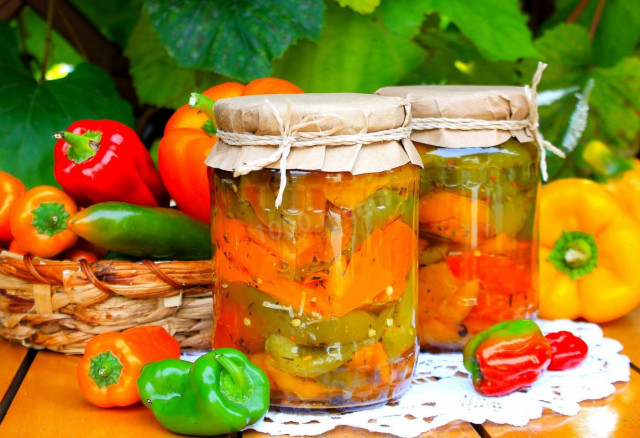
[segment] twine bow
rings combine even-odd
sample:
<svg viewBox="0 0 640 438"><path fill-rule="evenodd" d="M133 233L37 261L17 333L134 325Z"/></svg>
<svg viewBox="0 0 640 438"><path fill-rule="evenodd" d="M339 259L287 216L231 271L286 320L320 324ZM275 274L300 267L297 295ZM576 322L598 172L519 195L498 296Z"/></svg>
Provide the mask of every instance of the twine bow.
<svg viewBox="0 0 640 438"><path fill-rule="evenodd" d="M524 85L524 92L528 102L529 108L529 118L522 120L499 120L493 121L465 118L414 118L412 122L412 129L416 131L422 130L439 129L466 130L477 130L486 129L512 131L527 129L531 132L540 150L541 158L540 166L543 179L546 181L548 178L546 159L546 154L547 150L563 158L566 154L551 143L545 140L539 129L539 117L537 101L537 88L547 64L540 62L533 78L531 87Z"/></svg>
<svg viewBox="0 0 640 438"><path fill-rule="evenodd" d="M539 129L539 115L537 101L537 87L541 79L543 71L547 68L547 63L538 62L538 67L534 75L532 82L532 86L525 85L524 88L525 95L529 103L529 119L530 125L529 127L533 134L540 149L541 157L541 171L544 182L548 179L548 175L546 161L546 151L548 150L560 157L564 158L566 157L563 151L554 146L551 142L545 140Z"/></svg>
<svg viewBox="0 0 640 438"><path fill-rule="evenodd" d="M226 144L233 146L278 146L271 154L263 158L244 163L235 169L234 176L245 175L253 171L262 169L274 163L279 162L280 178L280 187L275 203L276 208L280 207L287 182L286 174L287 166L287 159L293 147L332 146L345 146L399 140L409 138L412 129L407 126L375 132L353 134L333 135L345 126L346 122L341 116L326 114L311 114L306 116L297 124L291 124L291 103L287 100L285 113L281 115L269 99L264 99L265 104L277 121L280 135L260 135L229 132L218 129L216 136ZM314 126L318 127L327 122L334 122L334 126L328 130L318 130L310 132L304 132L305 127Z"/></svg>

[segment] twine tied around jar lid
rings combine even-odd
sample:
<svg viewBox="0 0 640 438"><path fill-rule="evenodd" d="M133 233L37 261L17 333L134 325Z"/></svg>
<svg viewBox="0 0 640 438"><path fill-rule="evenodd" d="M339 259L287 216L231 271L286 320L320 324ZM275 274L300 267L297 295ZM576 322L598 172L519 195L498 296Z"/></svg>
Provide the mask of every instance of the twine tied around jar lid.
<svg viewBox="0 0 640 438"><path fill-rule="evenodd" d="M565 158L565 153L550 142L545 140L539 129L539 115L537 101L537 88L547 64L539 62L538 66L533 78L531 88L528 84L524 86L524 93L529 105L529 117L523 120L485 120L470 118L461 118L439 117L413 118L411 124L412 130L418 131L422 130L441 129L461 130L466 131L488 129L496 130L513 131L528 129L533 135L539 148L541 156L540 168L543 180L547 181L548 175L546 161L546 150L552 152L558 156Z"/></svg>
<svg viewBox="0 0 640 438"><path fill-rule="evenodd" d="M300 122L295 124L291 124L291 103L287 100L285 113L281 115L269 99L265 98L264 103L277 121L280 135L261 135L246 133L229 132L219 129L216 134L219 140L230 146L278 146L269 156L244 163L238 166L234 171L234 177L241 176L264 168L279 161L280 179L280 185L275 204L276 209L280 207L287 182L286 174L287 166L287 159L292 148L296 148L320 146L336 146L363 145L375 143L408 139L411 133L411 127L405 126L373 132L333 135L344 127L346 120L340 116L329 114L310 114L302 118ZM310 126L318 126L331 121L336 122L331 129L312 132L304 132L303 129Z"/></svg>

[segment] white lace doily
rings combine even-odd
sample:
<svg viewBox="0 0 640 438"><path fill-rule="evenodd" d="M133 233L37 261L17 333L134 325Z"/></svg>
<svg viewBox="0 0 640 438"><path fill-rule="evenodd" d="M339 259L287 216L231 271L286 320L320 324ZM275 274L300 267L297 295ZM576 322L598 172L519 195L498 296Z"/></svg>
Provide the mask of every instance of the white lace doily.
<svg viewBox="0 0 640 438"><path fill-rule="evenodd" d="M530 388L500 397L484 397L474 390L468 373L462 364L462 353L449 353L439 354L421 353L412 385L400 400L383 406L350 413L338 414L298 414L269 411L261 421L246 428L273 435L318 435L340 426L349 426L381 433L391 433L404 438L414 438L422 433L457 420L480 424L486 421L524 427L530 420L541 417L545 408L564 415L574 415L578 413L581 401L603 398L615 392L613 383L630 380L629 359L620 353L622 346L618 341L604 337L601 329L597 324L558 320L553 321L537 320L544 333L567 330L582 338L589 346L589 355L577 368L561 371L548 371ZM193 360L199 355L192 355L184 359Z"/></svg>
<svg viewBox="0 0 640 438"><path fill-rule="evenodd" d="M500 397L483 397L474 390L467 372L462 364L462 353L431 354L421 352L412 386L397 403L361 411L342 414L297 414L269 411L263 420L246 428L273 435L318 435L339 426L350 426L382 433L392 433L401 437L413 438L427 431L457 420L480 424L488 420L496 423L523 426L533 419L541 417L545 407L563 415L576 415L580 409L579 401L603 398L615 392L614 382L627 382L630 378L629 359L620 353L622 346L618 341L603 337L601 328L595 324L563 320L549 321L537 320L544 333L566 330L584 339L589 346L589 356L575 369L560 371L547 371L531 388Z"/></svg>

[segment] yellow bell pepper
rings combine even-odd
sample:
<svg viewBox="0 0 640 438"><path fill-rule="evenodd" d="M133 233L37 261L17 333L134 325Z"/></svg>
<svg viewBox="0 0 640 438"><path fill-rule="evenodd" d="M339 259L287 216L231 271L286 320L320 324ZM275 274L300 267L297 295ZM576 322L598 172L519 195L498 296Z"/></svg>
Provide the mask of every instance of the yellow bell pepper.
<svg viewBox="0 0 640 438"><path fill-rule="evenodd" d="M624 207L634 216L636 220L640 221L640 160L629 158L618 157L601 141L595 140L588 143L583 153L583 157L592 168L598 181L611 193L615 196Z"/></svg>
<svg viewBox="0 0 640 438"><path fill-rule="evenodd" d="M600 323L621 317L640 304L640 277L637 266L640 255L640 225L620 203L602 185L587 179L569 178L555 181L543 187L541 192L540 211L540 299L539 317L549 319L567 318L572 319L583 318L589 321Z"/></svg>

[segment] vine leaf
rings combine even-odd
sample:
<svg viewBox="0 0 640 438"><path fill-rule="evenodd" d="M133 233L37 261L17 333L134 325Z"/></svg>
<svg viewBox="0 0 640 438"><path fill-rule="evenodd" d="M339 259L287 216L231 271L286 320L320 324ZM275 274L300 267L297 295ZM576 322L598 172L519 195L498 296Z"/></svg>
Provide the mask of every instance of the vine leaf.
<svg viewBox="0 0 640 438"><path fill-rule="evenodd" d="M91 64L83 63L78 65L75 70L66 77L58 80L37 83L21 62L16 33L6 22L0 22L0 68L3 73L3 79L0 83L0 169L16 176L28 187L43 184L56 184L53 174L53 148L55 144L52 133L67 128L72 122L82 119L113 119L132 126L134 121L131 105L119 98L112 79L101 69Z"/></svg>
<svg viewBox="0 0 640 438"><path fill-rule="evenodd" d="M552 177L576 175L588 176L592 170L581 157L584 145L591 139L598 139L604 142L620 155L634 155L637 151L637 139L640 134L640 59L633 57L624 58L613 66L605 68L593 65L593 48L586 28L578 24L561 24L546 31L536 42L537 47L549 65L543 76L541 84L545 89L578 86L582 88L593 78L594 84L589 101L590 111L585 132L570 159L563 161L553 156L549 156L549 172ZM567 95L550 106L540 107L540 122L542 131L546 139L557 145L561 144L576 102L574 95ZM523 74L532 75L535 67L533 62L528 62L523 65Z"/></svg>
<svg viewBox="0 0 640 438"><path fill-rule="evenodd" d="M399 83L408 73L422 64L425 54L411 39L389 32L379 20L375 20L370 16L364 16L330 2L325 13L325 25L321 36L317 44L309 41L300 41L285 54L283 58L275 62L275 75L286 79L295 83L307 92L361 92L370 93L381 87Z"/></svg>
<svg viewBox="0 0 640 438"><path fill-rule="evenodd" d="M281 56L296 40L305 38L317 39L322 31L323 0L219 0L215 1L187 0L144 0L144 7L151 17L152 23L172 58L181 66L200 68L245 81L271 75L271 61Z"/></svg>
<svg viewBox="0 0 640 438"><path fill-rule="evenodd" d="M607 0L602 10L593 38L593 64L605 67L611 67L626 57L633 55L640 40L640 0ZM563 0L554 2L556 11L544 24L545 28L549 29L567 21L581 0ZM599 1L592 0L588 3L574 22L587 30L591 29Z"/></svg>
<svg viewBox="0 0 640 438"><path fill-rule="evenodd" d="M515 0L487 0L477 1L425 0L432 10L451 20L478 48L481 53L489 60L496 61L514 61L520 58L534 58L540 55L533 44L531 33L526 24L527 18L520 11L519 2Z"/></svg>
<svg viewBox="0 0 640 438"><path fill-rule="evenodd" d="M182 68L170 57L156 32L152 28L148 14L143 13L133 30L125 48L125 54L130 61L130 71L136 91L141 103L150 104L157 106L176 108L187 103L191 92L200 92L218 83L225 81L225 78L210 72L189 68Z"/></svg>

